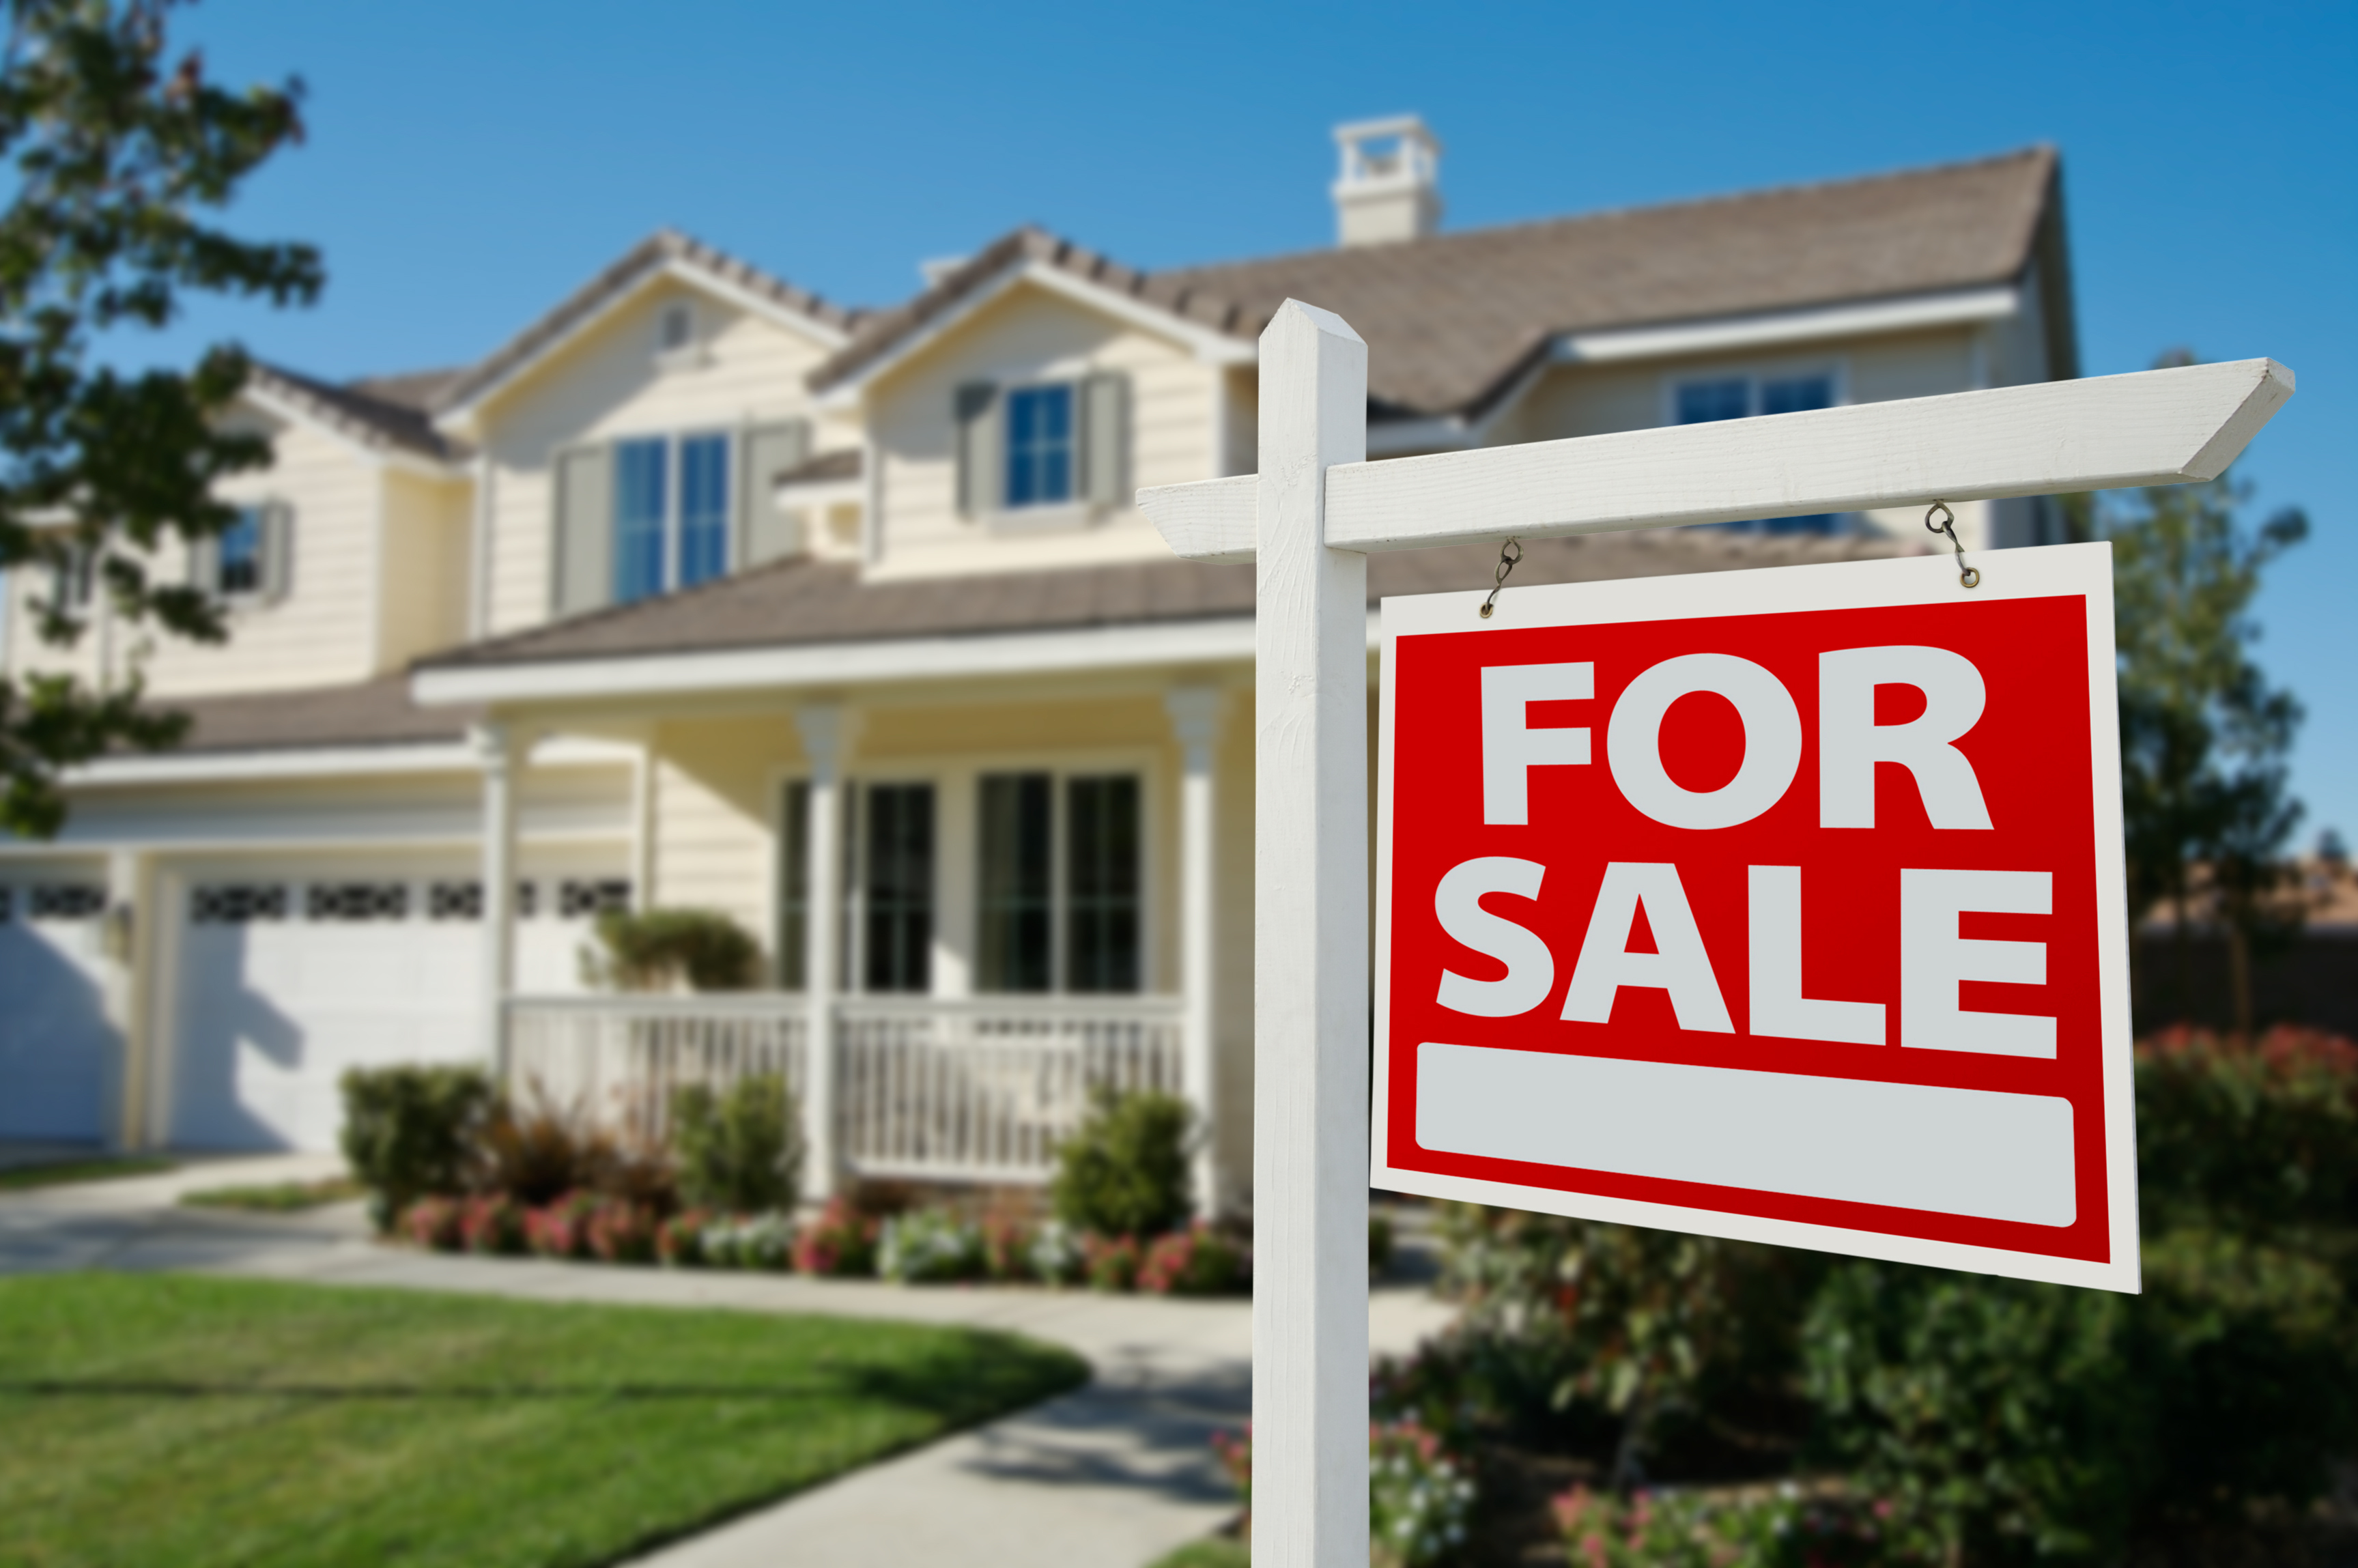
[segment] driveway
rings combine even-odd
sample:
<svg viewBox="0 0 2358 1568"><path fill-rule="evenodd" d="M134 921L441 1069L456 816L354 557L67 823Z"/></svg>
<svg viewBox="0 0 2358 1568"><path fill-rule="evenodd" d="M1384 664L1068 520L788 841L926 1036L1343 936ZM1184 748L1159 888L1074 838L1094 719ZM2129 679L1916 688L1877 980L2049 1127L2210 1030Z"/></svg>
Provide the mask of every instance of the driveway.
<svg viewBox="0 0 2358 1568"><path fill-rule="evenodd" d="M210 1163L161 1175L0 1195L0 1273L95 1268L212 1272L320 1283L476 1292L526 1299L804 1313L967 1325L1015 1332L1073 1348L1094 1368L1092 1382L1074 1393L822 1486L642 1560L650 1568L748 1568L790 1561L801 1568L858 1568L923 1562L935 1568L1040 1563L1087 1568L1138 1568L1178 1545L1212 1531L1234 1511L1233 1495L1208 1453L1213 1432L1240 1427L1250 1413L1250 1313L1249 1302L1174 1300L1022 1288L911 1287L785 1275L626 1268L421 1253L373 1242L356 1203L282 1217L177 1207L181 1192L210 1185L321 1177L341 1168L331 1156ZM1376 1353L1405 1353L1448 1321L1449 1310L1417 1285L1401 1281L1370 1292L1370 1339Z"/></svg>

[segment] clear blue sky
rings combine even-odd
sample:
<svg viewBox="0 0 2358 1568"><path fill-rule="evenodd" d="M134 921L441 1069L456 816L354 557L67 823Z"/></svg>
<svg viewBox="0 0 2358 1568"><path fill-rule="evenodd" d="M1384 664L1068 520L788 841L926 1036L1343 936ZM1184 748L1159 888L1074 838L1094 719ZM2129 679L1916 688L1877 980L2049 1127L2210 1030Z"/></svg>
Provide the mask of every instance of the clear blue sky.
<svg viewBox="0 0 2358 1568"><path fill-rule="evenodd" d="M2270 354L2296 369L2301 391L2244 460L2260 511L2296 502L2310 512L2313 538L2279 568L2262 601L2265 663L2309 708L2295 777L2310 818L2358 838L2358 5L825 5L338 0L214 0L178 21L221 78L304 77L311 138L255 181L236 216L244 229L321 243L332 281L310 313L200 312L167 347L228 331L266 357L330 377L466 361L493 346L654 226L672 224L835 299L877 304L909 292L919 258L961 254L1026 220L1147 268L1327 243L1334 122L1410 109L1443 136L1450 225L1476 225L1984 155L2044 139L2062 148L2085 369L2137 370L2175 344L2213 360Z"/></svg>

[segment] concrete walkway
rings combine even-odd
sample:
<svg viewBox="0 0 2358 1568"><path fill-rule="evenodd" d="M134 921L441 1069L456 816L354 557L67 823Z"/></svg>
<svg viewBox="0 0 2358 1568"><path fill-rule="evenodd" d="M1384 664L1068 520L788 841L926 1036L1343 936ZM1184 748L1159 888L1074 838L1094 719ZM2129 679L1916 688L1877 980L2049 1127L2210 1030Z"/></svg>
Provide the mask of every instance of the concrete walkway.
<svg viewBox="0 0 2358 1568"><path fill-rule="evenodd" d="M826 1314L992 1327L1065 1346L1087 1358L1096 1374L1084 1390L826 1484L640 1561L648 1568L746 1568L790 1562L799 1568L855 1568L918 1563L936 1568L1024 1563L1135 1568L1218 1527L1234 1510L1233 1497L1207 1449L1213 1432L1240 1427L1249 1412L1250 1313L1245 1301L1187 1301L1028 1289L923 1288L730 1272L679 1271L427 1254L373 1243L355 1204L283 1217L177 1208L180 1193L203 1186L320 1177L339 1169L330 1156L207 1164L160 1175L0 1195L0 1273L81 1269L175 1270L335 1284L463 1292L538 1300ZM1448 1310L1415 1286L1392 1285L1370 1293L1370 1341L1378 1353L1403 1353L1447 1322Z"/></svg>

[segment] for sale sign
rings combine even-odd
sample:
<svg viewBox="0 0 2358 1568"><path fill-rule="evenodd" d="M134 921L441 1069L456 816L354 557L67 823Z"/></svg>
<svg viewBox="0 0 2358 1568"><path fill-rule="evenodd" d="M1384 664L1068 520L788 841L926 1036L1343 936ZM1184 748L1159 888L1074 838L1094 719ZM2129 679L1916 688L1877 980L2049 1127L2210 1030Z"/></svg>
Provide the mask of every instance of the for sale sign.
<svg viewBox="0 0 2358 1568"><path fill-rule="evenodd" d="M1479 592L1386 600L1382 616L1373 1184L1393 1190L2118 1290L2139 1288L2109 546L2085 544L1996 555L1970 591L1945 556L1508 590L1484 621Z"/></svg>

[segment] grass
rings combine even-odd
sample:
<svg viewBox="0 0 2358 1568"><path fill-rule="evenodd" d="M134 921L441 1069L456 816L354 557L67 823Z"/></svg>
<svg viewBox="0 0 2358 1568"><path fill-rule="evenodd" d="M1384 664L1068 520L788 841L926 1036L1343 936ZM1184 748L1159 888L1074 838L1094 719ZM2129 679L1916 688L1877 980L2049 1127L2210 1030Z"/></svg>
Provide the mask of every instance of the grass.
<svg viewBox="0 0 2358 1568"><path fill-rule="evenodd" d="M347 1176L310 1181L292 1181L272 1184L216 1187L188 1192L178 1200L184 1206L271 1213L293 1212L354 1200L365 1195L365 1187Z"/></svg>
<svg viewBox="0 0 2358 1568"><path fill-rule="evenodd" d="M359 1563L403 1568L554 1568L610 1563L872 1460L1077 1385L1087 1368L1069 1353L983 1331L806 1316L531 1303L471 1297L181 1277L92 1274L0 1279L0 1564L63 1568L135 1563L144 1568L325 1568Z"/></svg>
<svg viewBox="0 0 2358 1568"><path fill-rule="evenodd" d="M178 1162L158 1155L86 1158L0 1171L0 1192L33 1189L57 1185L163 1173L178 1169Z"/></svg>

